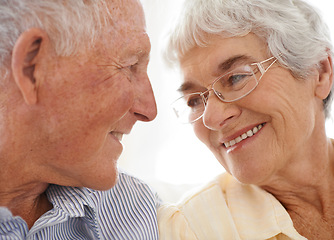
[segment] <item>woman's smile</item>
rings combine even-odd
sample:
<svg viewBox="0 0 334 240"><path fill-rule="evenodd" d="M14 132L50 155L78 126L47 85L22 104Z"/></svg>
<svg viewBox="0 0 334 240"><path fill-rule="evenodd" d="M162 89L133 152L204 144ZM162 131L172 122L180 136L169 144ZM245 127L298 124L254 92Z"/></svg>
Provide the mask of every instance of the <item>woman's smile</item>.
<svg viewBox="0 0 334 240"><path fill-rule="evenodd" d="M231 140L227 141L226 141L222 144L226 147L224 148L230 148L243 141L249 138L250 138L259 132L265 124L266 123L262 123L248 130Z"/></svg>

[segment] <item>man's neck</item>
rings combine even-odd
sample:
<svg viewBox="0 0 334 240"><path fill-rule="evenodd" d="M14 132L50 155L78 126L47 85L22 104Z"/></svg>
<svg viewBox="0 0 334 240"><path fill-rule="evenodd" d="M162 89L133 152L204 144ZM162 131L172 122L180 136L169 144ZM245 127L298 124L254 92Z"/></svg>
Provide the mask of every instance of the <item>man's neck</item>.
<svg viewBox="0 0 334 240"><path fill-rule="evenodd" d="M27 224L29 229L32 227L36 220L46 212L50 210L53 206L48 200L45 192L48 186L48 184L39 183L41 184L33 184L25 185L19 188L14 189L10 192L4 191L4 187L0 185L0 205L8 208L12 212L13 216L20 216Z"/></svg>

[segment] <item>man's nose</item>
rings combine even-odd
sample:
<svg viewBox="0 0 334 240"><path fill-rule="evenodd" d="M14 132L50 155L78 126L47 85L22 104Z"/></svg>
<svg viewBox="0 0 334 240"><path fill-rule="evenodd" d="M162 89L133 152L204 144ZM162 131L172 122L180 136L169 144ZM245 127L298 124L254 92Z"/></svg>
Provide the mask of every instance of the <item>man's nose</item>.
<svg viewBox="0 0 334 240"><path fill-rule="evenodd" d="M157 114L157 108L155 99L152 87L149 79L147 75L147 72L140 77L141 78L136 80L136 83L134 87L135 89L135 96L134 103L132 109L132 110L138 119L138 120L142 121L146 121L146 122L154 120Z"/></svg>

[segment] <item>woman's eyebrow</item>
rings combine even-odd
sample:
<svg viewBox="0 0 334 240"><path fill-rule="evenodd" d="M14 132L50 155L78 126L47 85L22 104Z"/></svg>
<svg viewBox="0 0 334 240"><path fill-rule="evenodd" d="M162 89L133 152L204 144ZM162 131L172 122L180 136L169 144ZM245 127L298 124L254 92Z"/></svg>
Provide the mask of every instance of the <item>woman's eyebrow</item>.
<svg viewBox="0 0 334 240"><path fill-rule="evenodd" d="M185 82L176 90L182 93L190 90L195 88L196 86L197 85L192 82Z"/></svg>
<svg viewBox="0 0 334 240"><path fill-rule="evenodd" d="M217 69L219 73L220 72L225 72L229 70L232 66L236 64L247 63L254 62L254 60L253 58L246 55L237 55L229 58L223 62L219 64Z"/></svg>
<svg viewBox="0 0 334 240"><path fill-rule="evenodd" d="M248 63L256 61L253 58L246 55L236 55L229 58L223 62L218 65L217 70L217 74L213 74L216 75L217 75L217 77L221 75L221 73L226 72L232 68L234 64ZM183 93L191 90L197 88L197 85L194 83L190 81L185 81L178 89L179 92Z"/></svg>

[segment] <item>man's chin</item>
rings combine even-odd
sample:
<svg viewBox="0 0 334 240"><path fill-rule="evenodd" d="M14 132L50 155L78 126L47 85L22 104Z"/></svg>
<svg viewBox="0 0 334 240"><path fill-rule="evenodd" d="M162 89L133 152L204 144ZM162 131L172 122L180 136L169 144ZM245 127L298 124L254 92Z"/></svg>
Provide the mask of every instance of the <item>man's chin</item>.
<svg viewBox="0 0 334 240"><path fill-rule="evenodd" d="M115 186L118 180L119 176L118 170L117 169L111 173L107 176L103 177L99 177L99 180L94 182L84 184L85 186L83 187L88 187L88 188L100 191L105 191L110 189Z"/></svg>

